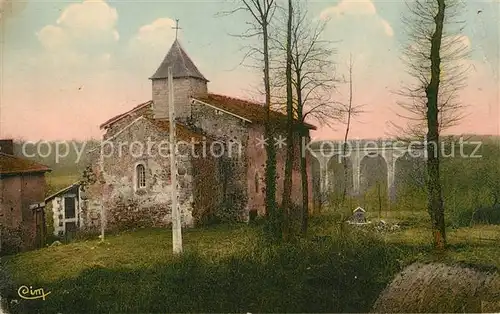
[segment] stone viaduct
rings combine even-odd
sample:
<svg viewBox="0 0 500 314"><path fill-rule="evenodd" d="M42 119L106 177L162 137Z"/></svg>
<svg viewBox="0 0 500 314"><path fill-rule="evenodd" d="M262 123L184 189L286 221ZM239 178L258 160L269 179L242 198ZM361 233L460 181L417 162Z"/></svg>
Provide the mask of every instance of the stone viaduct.
<svg viewBox="0 0 500 314"><path fill-rule="evenodd" d="M404 158L413 158L425 160L426 156L423 143L411 142L413 143L406 143L399 141L379 141L358 140L356 141L348 141L346 145L343 141L327 141L317 142L315 146L311 148L311 154L317 159L313 164L313 173L317 174L319 171L319 189L322 194L327 191L331 191L335 183L332 166L335 163L341 164L346 157L350 174L352 174L352 194L357 195L361 194L360 184L362 173L362 167L369 158L381 158L385 164L385 169L388 195L389 199L393 200L395 196L395 179L398 161Z"/></svg>

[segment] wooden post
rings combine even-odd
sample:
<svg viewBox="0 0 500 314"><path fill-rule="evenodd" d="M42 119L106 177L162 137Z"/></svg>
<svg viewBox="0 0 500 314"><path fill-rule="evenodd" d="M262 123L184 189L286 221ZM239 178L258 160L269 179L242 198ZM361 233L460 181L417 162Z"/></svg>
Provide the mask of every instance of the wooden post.
<svg viewBox="0 0 500 314"><path fill-rule="evenodd" d="M101 241L104 241L105 235L105 218L104 201L104 196L102 193L101 208Z"/></svg>
<svg viewBox="0 0 500 314"><path fill-rule="evenodd" d="M172 233L173 253L178 254L182 253L182 240L181 219L177 204L177 188L177 173L176 138L175 112L174 99L172 67L168 67L168 74L169 116L170 154L171 177L172 191Z"/></svg>
<svg viewBox="0 0 500 314"><path fill-rule="evenodd" d="M379 220L381 217L381 208L382 210L381 205L382 205L381 202L382 202L381 197L380 187L380 183L381 182L377 181L377 189L378 193L379 207Z"/></svg>
<svg viewBox="0 0 500 314"><path fill-rule="evenodd" d="M104 179L103 179L99 182L102 184L101 189L101 213L100 217L101 223L101 241L104 241L105 237L105 223L106 219L105 214L105 209L104 204L105 200L104 199L105 195L106 183ZM102 147L101 149L101 157L100 164L101 174L104 175L104 158L102 154Z"/></svg>

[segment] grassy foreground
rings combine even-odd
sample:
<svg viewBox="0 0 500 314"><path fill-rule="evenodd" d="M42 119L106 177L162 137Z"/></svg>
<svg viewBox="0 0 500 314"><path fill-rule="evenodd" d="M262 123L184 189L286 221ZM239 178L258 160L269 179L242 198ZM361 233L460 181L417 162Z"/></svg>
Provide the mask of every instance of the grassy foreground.
<svg viewBox="0 0 500 314"><path fill-rule="evenodd" d="M486 226L448 231L451 249L443 256L433 255L430 244L430 234L419 221L399 231L381 234L364 229L341 228L330 215L312 218L311 238L291 245L271 245L262 241L260 227L241 225L188 230L184 234L184 256L175 258L171 252L171 234L169 230L140 230L107 237L103 243L96 240L82 241L21 254L8 258L4 266L14 282L1 292L20 301L12 308L13 312L73 313L80 312L100 313L149 312L368 312L381 291L403 267L414 261L438 259L452 263L463 262L500 267L500 226ZM52 292L45 300L19 300L17 289L21 284Z"/></svg>

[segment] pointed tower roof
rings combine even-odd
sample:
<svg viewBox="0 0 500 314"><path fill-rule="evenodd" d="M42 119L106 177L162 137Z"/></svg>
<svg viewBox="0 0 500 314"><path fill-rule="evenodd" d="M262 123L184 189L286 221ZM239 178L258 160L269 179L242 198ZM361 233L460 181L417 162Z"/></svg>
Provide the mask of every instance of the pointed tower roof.
<svg viewBox="0 0 500 314"><path fill-rule="evenodd" d="M197 78L209 82L200 72L184 50L176 38L169 51L160 65L156 71L150 79L163 79L168 77L168 69L171 65L172 69L173 78L183 78L188 77Z"/></svg>

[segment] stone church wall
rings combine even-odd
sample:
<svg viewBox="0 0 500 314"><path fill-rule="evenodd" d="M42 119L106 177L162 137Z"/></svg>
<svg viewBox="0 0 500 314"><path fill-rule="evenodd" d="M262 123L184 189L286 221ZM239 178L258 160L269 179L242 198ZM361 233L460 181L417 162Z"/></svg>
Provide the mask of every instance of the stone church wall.
<svg viewBox="0 0 500 314"><path fill-rule="evenodd" d="M95 167L99 180L88 189L89 216L97 217L95 227L99 226L99 214L101 205L105 207L107 229L124 229L136 227L162 227L171 224L171 188L170 159L168 155L168 132L159 130L146 119L140 120L111 140L102 148L103 156L100 167ZM192 170L188 152L182 151L184 146L180 146L180 153L185 156L178 159L179 174L178 178L179 190L179 206L181 213L183 225L193 226ZM142 189L136 188L136 167L139 163L144 165L146 170L146 188ZM148 142L153 143L148 151Z"/></svg>
<svg viewBox="0 0 500 314"><path fill-rule="evenodd" d="M193 125L207 132L211 135L226 142L233 140L241 144L241 152L237 155L242 156L238 161L233 158L234 166L224 177L229 178L228 193L236 194L241 192L241 197L246 203L240 202L236 209L242 212L241 219L247 219L249 211L256 211L260 215L265 215L265 167L267 156L265 148L258 145L258 140L264 136L264 125L250 124L238 118L225 113L216 114L216 109L202 104L194 103L192 109ZM292 199L295 204L302 204L302 193L300 168L301 140L297 139L295 158L292 175L293 184L292 189ZM277 148L277 199L280 204L283 191L283 181L286 156L286 145L281 148ZM309 166L308 170L309 190L310 203L312 204L312 181ZM283 131L277 131L276 136L282 135L284 139L286 135ZM308 154L308 165L310 164L310 154Z"/></svg>
<svg viewBox="0 0 500 314"><path fill-rule="evenodd" d="M219 218L222 220L240 220L244 221L248 220L248 204L247 177L248 157L246 153L248 140L248 130L249 124L234 116L224 113L217 113L214 108L194 102L191 106L192 116L188 123L195 129L201 130L216 140L212 150L209 146L207 149L210 154L223 144L223 157L216 157L217 160L220 184L222 189L222 207L219 212Z"/></svg>
<svg viewBox="0 0 500 314"><path fill-rule="evenodd" d="M104 136L104 140L115 135L118 132L138 118L143 116L146 117L151 117L152 115L152 110L151 105L149 105L134 112L125 117L123 117L118 121L115 122L110 125L106 131L106 133Z"/></svg>

